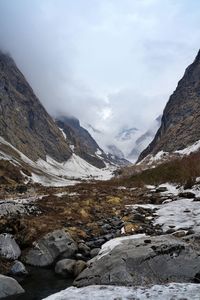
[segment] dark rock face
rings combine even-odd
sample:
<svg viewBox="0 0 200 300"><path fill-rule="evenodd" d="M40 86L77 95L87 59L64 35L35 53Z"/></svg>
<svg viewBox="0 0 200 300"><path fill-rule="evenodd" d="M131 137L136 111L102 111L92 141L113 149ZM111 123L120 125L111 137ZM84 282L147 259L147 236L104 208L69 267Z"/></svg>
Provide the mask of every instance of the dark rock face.
<svg viewBox="0 0 200 300"><path fill-rule="evenodd" d="M63 230L57 230L53 232L46 235L34 244L34 248L33 248L25 255L24 259L25 263L26 263L33 266L38 266L43 267L51 265L55 260L58 257L62 254L65 254L64 257L69 257L73 256L76 252L77 250L77 246L76 244L69 234Z"/></svg>
<svg viewBox="0 0 200 300"><path fill-rule="evenodd" d="M200 256L198 256L199 251L189 244L171 236L158 236L156 237L142 237L134 239L129 239L125 240L120 244L116 246L110 251L100 254L92 260L90 262L89 267L84 270L75 280L74 284L79 287L90 285L117 285L122 286L133 285L162 284L170 282L192 282L199 271Z"/></svg>
<svg viewBox="0 0 200 300"><path fill-rule="evenodd" d="M139 160L141 160L149 154L155 154L161 150L168 152L174 152L172 151L183 149L188 146L200 139L200 70L200 50L194 62L187 68L183 77L179 82L177 88L171 96L164 110L161 122L161 125L154 139L147 148L143 151L139 157Z"/></svg>
<svg viewBox="0 0 200 300"><path fill-rule="evenodd" d="M73 117L72 117L61 116L56 119L56 124L57 124L59 128L63 129L67 139L72 146L74 146L74 153L78 155L89 163L99 168L101 168L105 167L105 163L104 163L103 159L106 159L106 156L102 149L100 149L100 148L96 142L89 133L88 131L81 126L79 120ZM96 153L98 150L98 148L101 152L102 159L97 156Z"/></svg>
<svg viewBox="0 0 200 300"><path fill-rule="evenodd" d="M0 136L10 143L27 156L33 160L37 160L39 158L45 159L47 154L58 161L65 161L71 156L71 151L61 132L57 127L52 118L48 114L35 95L33 91L22 74L18 69L13 60L7 55L0 52Z"/></svg>

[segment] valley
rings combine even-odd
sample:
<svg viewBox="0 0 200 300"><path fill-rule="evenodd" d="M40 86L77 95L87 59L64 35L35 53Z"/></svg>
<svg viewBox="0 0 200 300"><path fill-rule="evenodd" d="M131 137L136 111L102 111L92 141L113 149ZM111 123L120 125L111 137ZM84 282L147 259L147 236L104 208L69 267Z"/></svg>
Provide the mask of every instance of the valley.
<svg viewBox="0 0 200 300"><path fill-rule="evenodd" d="M161 116L156 112L157 117L143 127L133 125L135 121L124 120L118 127L114 115L109 109L109 96L105 97L103 111L100 107L90 110L95 116L87 116L91 120L97 116L102 122L100 130L91 124L83 122L65 109L56 109L50 113L42 103L10 55L0 50L0 299L21 300L56 300L131 299L142 300L153 299L164 300L199 299L200 285L200 131L199 123L200 115L200 52L189 66L169 99ZM84 115L91 108L85 104L76 109ZM116 127L108 129L107 118L113 119ZM70 106L72 99L69 90L65 102ZM88 98L88 91L85 87L86 104L96 100ZM122 113L128 114L129 107L123 106ZM59 104L60 96L53 100ZM117 99L117 95L112 94L111 98ZM114 136L109 136L110 132L115 132ZM132 110L140 109L135 106ZM108 135L104 136L107 128Z"/></svg>

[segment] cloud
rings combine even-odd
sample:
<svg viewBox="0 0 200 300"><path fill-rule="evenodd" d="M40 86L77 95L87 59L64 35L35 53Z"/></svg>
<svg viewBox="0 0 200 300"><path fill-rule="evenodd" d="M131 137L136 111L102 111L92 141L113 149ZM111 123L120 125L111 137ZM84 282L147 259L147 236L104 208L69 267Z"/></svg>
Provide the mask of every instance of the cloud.
<svg viewBox="0 0 200 300"><path fill-rule="evenodd" d="M102 143L109 141L116 133L125 127L138 127L145 130L160 113L188 64L192 62L199 48L200 32L200 4L198 0L189 1L185 0L83 0L33 0L0 0L0 48L9 51L48 111L55 116L61 113L74 115L80 119L82 123L89 123L96 128L104 132Z"/></svg>

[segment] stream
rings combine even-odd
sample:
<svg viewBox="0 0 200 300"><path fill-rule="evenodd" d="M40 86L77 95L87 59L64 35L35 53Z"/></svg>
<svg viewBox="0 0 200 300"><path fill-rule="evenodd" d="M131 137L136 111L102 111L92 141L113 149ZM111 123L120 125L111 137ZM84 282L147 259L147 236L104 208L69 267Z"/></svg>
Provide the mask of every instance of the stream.
<svg viewBox="0 0 200 300"><path fill-rule="evenodd" d="M20 285L24 288L25 292L24 294L12 296L5 299L9 300L40 300L50 295L60 291L72 285L72 280L68 280L64 278L60 277L56 275L53 269L35 268L29 267L28 270L30 275L25 278L25 279L21 281L19 280Z"/></svg>

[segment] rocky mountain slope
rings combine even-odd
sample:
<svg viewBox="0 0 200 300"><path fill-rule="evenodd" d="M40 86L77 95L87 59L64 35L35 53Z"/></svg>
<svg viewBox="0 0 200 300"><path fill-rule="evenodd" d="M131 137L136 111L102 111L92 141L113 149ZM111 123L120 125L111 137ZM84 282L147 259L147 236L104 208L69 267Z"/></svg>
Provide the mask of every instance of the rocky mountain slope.
<svg viewBox="0 0 200 300"><path fill-rule="evenodd" d="M61 116L56 119L56 123L58 126L63 132L65 138L69 141L71 150L82 158L93 165L99 168L103 168L107 165L105 165L106 156L102 149L101 150L96 142L89 133L88 131L81 126L79 120L73 117Z"/></svg>
<svg viewBox="0 0 200 300"><path fill-rule="evenodd" d="M200 78L200 52L199 52L193 63L187 68L183 77L179 82L177 88L171 96L164 110L161 122L161 125L154 139L149 145L141 154L139 158L139 161L146 157L146 156L150 154L154 155L160 151L168 152L172 152L183 149L194 143L200 139Z"/></svg>
<svg viewBox="0 0 200 300"><path fill-rule="evenodd" d="M156 132L160 125L161 121L161 116L158 116L151 125L148 130L143 133L137 138L131 151L129 154L129 158L136 161L140 154L145 148L152 140L154 137Z"/></svg>
<svg viewBox="0 0 200 300"><path fill-rule="evenodd" d="M91 178L108 179L116 166L113 166L113 160L108 157L99 147L95 141L85 129L81 127L79 121L74 118L61 117L55 121L47 112L38 99L11 57L8 55L0 52L0 160L2 160L0 165L4 166L3 161L7 160L18 169L18 172L23 169L23 174L28 182L30 180L46 185L56 184L61 185L69 184L69 179ZM3 177L1 181L12 182L13 180L8 173L3 172Z"/></svg>
<svg viewBox="0 0 200 300"><path fill-rule="evenodd" d="M12 58L0 52L0 136L10 143L28 157L33 160L36 160L40 158L46 159L46 154L60 162L65 161L71 156L71 151L62 134L52 119L43 107L24 77L17 67Z"/></svg>

